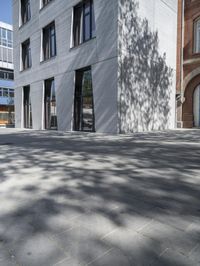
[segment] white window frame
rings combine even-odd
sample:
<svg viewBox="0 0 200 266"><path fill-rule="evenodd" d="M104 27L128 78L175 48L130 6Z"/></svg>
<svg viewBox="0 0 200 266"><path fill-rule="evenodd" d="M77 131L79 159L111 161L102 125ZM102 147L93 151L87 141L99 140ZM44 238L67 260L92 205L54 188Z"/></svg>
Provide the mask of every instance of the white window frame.
<svg viewBox="0 0 200 266"><path fill-rule="evenodd" d="M198 17L194 22L194 27L193 29L194 35L193 37L194 45L193 49L194 53L200 53L200 17Z"/></svg>

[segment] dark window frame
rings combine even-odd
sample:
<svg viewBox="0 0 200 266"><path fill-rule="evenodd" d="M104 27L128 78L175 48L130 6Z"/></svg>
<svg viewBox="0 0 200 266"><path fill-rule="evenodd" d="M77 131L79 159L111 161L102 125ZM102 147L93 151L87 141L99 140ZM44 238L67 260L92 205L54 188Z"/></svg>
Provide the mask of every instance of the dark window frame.
<svg viewBox="0 0 200 266"><path fill-rule="evenodd" d="M9 94L9 89L7 88L3 88L3 94L2 92L3 97L8 98Z"/></svg>
<svg viewBox="0 0 200 266"><path fill-rule="evenodd" d="M40 8L42 8L46 6L51 2L54 0L42 0L42 7Z"/></svg>
<svg viewBox="0 0 200 266"><path fill-rule="evenodd" d="M95 37L96 26L95 22L94 5L94 1L92 0L83 0L73 8L73 46L75 47L92 39ZM87 38L86 33L86 19L88 15L89 17L89 26L88 24L89 31L89 35ZM89 3L89 10L90 11L86 12L86 8Z"/></svg>
<svg viewBox="0 0 200 266"><path fill-rule="evenodd" d="M30 0L21 0L21 26L25 24L29 21L30 21L31 17L31 7Z"/></svg>
<svg viewBox="0 0 200 266"><path fill-rule="evenodd" d="M1 69L0 70L0 79L7 80L14 80L14 71L13 70Z"/></svg>
<svg viewBox="0 0 200 266"><path fill-rule="evenodd" d="M30 94L30 85L28 85L23 87L23 99L24 115L24 128L32 128L32 110Z"/></svg>
<svg viewBox="0 0 200 266"><path fill-rule="evenodd" d="M43 56L43 61L45 61L56 56L57 54L56 36L56 32L55 21L53 21L45 27L43 29L43 38L42 42ZM53 34L52 32L53 30ZM54 46L54 50L53 48Z"/></svg>
<svg viewBox="0 0 200 266"><path fill-rule="evenodd" d="M44 125L45 129L50 130L57 130L57 117L56 100L55 81L56 80L52 77L44 81ZM52 111L53 109L53 113Z"/></svg>
<svg viewBox="0 0 200 266"><path fill-rule="evenodd" d="M30 39L27 39L27 40L23 42L21 46L23 47L21 47L22 51L22 70L25 70L31 68L32 64L31 51L30 43Z"/></svg>
<svg viewBox="0 0 200 266"><path fill-rule="evenodd" d="M75 76L75 82L74 101L74 113L73 130L76 131L95 132L95 121L94 104L93 89L92 74L92 70L90 66L85 68L77 70L76 69ZM84 99L89 99L87 98L91 98L91 108L88 109L92 109L92 119L91 121L92 125L91 130L87 129L85 129L84 114ZM83 80L85 72L87 72L90 71L91 79L91 90L90 94L84 94L83 87Z"/></svg>

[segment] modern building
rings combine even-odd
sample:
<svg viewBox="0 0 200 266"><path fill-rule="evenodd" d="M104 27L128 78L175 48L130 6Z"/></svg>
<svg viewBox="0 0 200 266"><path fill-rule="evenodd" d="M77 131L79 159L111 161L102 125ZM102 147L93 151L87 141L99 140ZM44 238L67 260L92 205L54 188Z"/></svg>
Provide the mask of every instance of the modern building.
<svg viewBox="0 0 200 266"><path fill-rule="evenodd" d="M177 123L178 127L186 128L199 127L200 125L200 2L197 0L178 0L178 21L177 64L177 82L176 86L177 94Z"/></svg>
<svg viewBox="0 0 200 266"><path fill-rule="evenodd" d="M123 133L174 128L175 124L175 97L177 18L177 3L173 0L74 0L67 1L61 0L13 0L14 20L14 46L15 82L15 113L16 127L23 128L46 129L56 129L64 131L83 131L117 133Z"/></svg>
<svg viewBox="0 0 200 266"><path fill-rule="evenodd" d="M14 80L13 82L14 77L13 54L13 30L11 25L1 22L0 23L0 126L11 125L15 124L14 123Z"/></svg>

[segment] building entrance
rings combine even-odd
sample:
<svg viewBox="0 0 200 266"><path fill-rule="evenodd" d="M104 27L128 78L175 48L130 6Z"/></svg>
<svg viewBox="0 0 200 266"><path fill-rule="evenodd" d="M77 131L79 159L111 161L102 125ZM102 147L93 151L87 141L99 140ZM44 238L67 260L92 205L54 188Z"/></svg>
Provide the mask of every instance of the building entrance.
<svg viewBox="0 0 200 266"><path fill-rule="evenodd" d="M45 86L44 105L44 115L45 129L57 130L57 121L56 104L56 100L55 87L55 83L53 78L50 79L46 80L45 81Z"/></svg>
<svg viewBox="0 0 200 266"><path fill-rule="evenodd" d="M32 112L30 96L30 86L25 86L23 89L24 105L24 128L32 128Z"/></svg>
<svg viewBox="0 0 200 266"><path fill-rule="evenodd" d="M81 131L94 132L95 130L94 108L93 99L92 77L91 69L89 67L88 69L80 70L76 71L75 95L74 102L74 130L77 131Z"/></svg>

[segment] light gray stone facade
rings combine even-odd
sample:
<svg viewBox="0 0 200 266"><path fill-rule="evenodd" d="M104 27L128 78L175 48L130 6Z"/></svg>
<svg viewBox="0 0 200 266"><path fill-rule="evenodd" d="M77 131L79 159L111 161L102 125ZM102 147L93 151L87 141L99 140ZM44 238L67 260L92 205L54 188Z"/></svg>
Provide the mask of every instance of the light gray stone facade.
<svg viewBox="0 0 200 266"><path fill-rule="evenodd" d="M15 91L15 116L16 127L22 128L24 124L23 119L23 87L29 84L32 109L33 129L44 129L44 80L53 77L55 81L57 108L58 130L67 131L73 130L73 113L75 81L75 71L91 65L92 73L95 124L95 132L114 133L167 129L175 126L175 77L177 5L176 1L162 0L94 0L94 4L96 31L96 38L71 49L73 7L81 0L54 0L40 10L40 0L31 0L31 20L19 28L20 0L13 0L14 38ZM47 61L41 63L41 35L42 29L54 20L55 22L57 49L57 56ZM30 43L32 59L32 67L24 71L20 71L21 53L21 44L30 37Z"/></svg>

